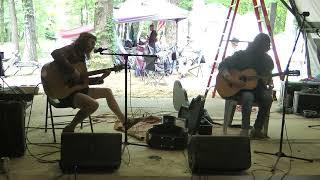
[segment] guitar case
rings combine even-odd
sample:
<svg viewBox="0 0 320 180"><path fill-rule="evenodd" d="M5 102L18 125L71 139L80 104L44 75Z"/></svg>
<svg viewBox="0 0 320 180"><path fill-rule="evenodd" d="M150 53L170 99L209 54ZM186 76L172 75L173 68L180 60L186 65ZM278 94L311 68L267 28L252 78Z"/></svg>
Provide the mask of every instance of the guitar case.
<svg viewBox="0 0 320 180"><path fill-rule="evenodd" d="M155 125L146 132L146 142L151 148L169 150L181 150L186 148L188 135L182 127L179 127L175 125L169 124L158 124L160 125Z"/></svg>

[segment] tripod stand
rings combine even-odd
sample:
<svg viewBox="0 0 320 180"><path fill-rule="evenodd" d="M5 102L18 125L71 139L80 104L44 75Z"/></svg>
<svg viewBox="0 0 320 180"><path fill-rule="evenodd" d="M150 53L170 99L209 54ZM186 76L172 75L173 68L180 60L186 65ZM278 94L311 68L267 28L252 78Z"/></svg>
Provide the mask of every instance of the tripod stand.
<svg viewBox="0 0 320 180"><path fill-rule="evenodd" d="M125 113L124 111L125 119L125 123L124 121L125 129L125 138L123 144L126 145L132 145L145 146L149 146L145 144L132 143L128 142L128 114L127 107L128 99L127 95L128 83L128 76L127 78L128 72L128 57L131 56L139 56L148 57L152 57L156 58L158 56L154 55L145 55L131 54L127 54L109 53L105 53L102 51L106 49L103 48L99 48L97 52L98 52L102 55L112 55L123 56L125 61L124 66L125 64Z"/></svg>
<svg viewBox="0 0 320 180"><path fill-rule="evenodd" d="M289 67L291 62L292 56L294 52L302 30L304 25L305 19L307 15L304 12L303 15L303 19L300 29L299 27L299 32L295 41L294 47L293 48L292 53L288 61L285 72L286 73L285 77L284 94L283 101L282 118L281 129L280 142L279 151L275 153L271 153L258 151L254 151L254 153L262 154L266 154L278 156L277 157L276 163L273 166L271 170L272 172L276 170L275 169L280 159L280 158L285 157L290 158L307 161L309 162L313 162L313 160L311 159L300 158L300 157L289 156L282 152L283 138L283 134L285 122L286 106L287 90L288 81L289 73L286 72L289 72Z"/></svg>

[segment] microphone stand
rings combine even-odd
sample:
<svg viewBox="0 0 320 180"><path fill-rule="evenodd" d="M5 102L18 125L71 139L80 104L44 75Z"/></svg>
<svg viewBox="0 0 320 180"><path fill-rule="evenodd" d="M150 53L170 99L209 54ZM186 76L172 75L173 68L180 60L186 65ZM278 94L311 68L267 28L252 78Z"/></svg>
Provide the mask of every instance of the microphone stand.
<svg viewBox="0 0 320 180"><path fill-rule="evenodd" d="M129 54L111 53L104 53L103 50L99 52L102 55L110 55L123 56L125 60L125 64L124 62L125 68L125 113L124 111L125 119L125 134L124 145L132 145L145 146L149 146L145 144L141 144L133 143L128 142L128 123L127 125L128 120L127 103L128 98L127 96L127 92L128 82L127 84L128 76L127 78L128 70L128 57L131 56L135 56L152 57L158 57L155 55L147 55Z"/></svg>
<svg viewBox="0 0 320 180"><path fill-rule="evenodd" d="M277 159L271 170L271 172L274 172L279 161L281 157L285 157L290 158L307 161L309 162L313 162L313 160L311 159L300 158L300 157L289 156L282 152L283 138L283 134L285 122L286 106L287 90L288 81L289 73L289 67L291 62L292 56L295 51L296 46L299 39L299 37L303 28L306 16L307 15L302 14L303 16L303 20L297 37L290 57L287 64L285 72L285 76L284 93L283 103L282 116L282 122L281 129L280 142L279 151L275 153L271 153L258 151L254 151L254 153L263 154L273 155L277 156Z"/></svg>

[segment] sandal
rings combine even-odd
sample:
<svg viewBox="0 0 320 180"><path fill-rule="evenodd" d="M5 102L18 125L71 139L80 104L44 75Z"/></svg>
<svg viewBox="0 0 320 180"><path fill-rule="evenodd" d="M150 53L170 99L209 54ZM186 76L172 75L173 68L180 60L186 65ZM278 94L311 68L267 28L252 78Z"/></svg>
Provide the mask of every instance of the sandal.
<svg viewBox="0 0 320 180"><path fill-rule="evenodd" d="M143 120L143 118L134 118L132 119L128 119L127 122L127 129L129 129L135 125L139 122ZM114 130L120 131L124 131L125 130L125 126L124 123L123 123L120 121L115 121L114 128Z"/></svg>

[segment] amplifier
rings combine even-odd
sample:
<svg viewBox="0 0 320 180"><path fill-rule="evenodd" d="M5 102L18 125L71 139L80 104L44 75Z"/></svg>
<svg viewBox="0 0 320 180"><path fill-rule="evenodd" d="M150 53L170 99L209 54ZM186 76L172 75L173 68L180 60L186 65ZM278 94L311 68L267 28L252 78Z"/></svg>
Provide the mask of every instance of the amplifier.
<svg viewBox="0 0 320 180"><path fill-rule="evenodd" d="M245 170L251 167L251 160L250 141L248 137L240 136L221 136L199 135L195 135L191 137L188 147L188 158L189 166L193 173L212 173L212 174L224 172L232 172Z"/></svg>
<svg viewBox="0 0 320 180"><path fill-rule="evenodd" d="M62 133L61 138L61 152L60 167L63 172L77 172L86 171L84 172L93 171L108 171L116 169L120 167L121 161L122 133Z"/></svg>
<svg viewBox="0 0 320 180"><path fill-rule="evenodd" d="M299 114L303 113L303 110L310 110L315 111L319 113L320 111L320 94L316 94L306 93L300 91L296 91L294 92L293 107L293 112L297 114Z"/></svg>
<svg viewBox="0 0 320 180"><path fill-rule="evenodd" d="M0 157L6 156L11 157L19 157L24 155L26 147L25 136L25 110L26 104L22 101L6 101L0 100L0 145L1 143L0 150Z"/></svg>

